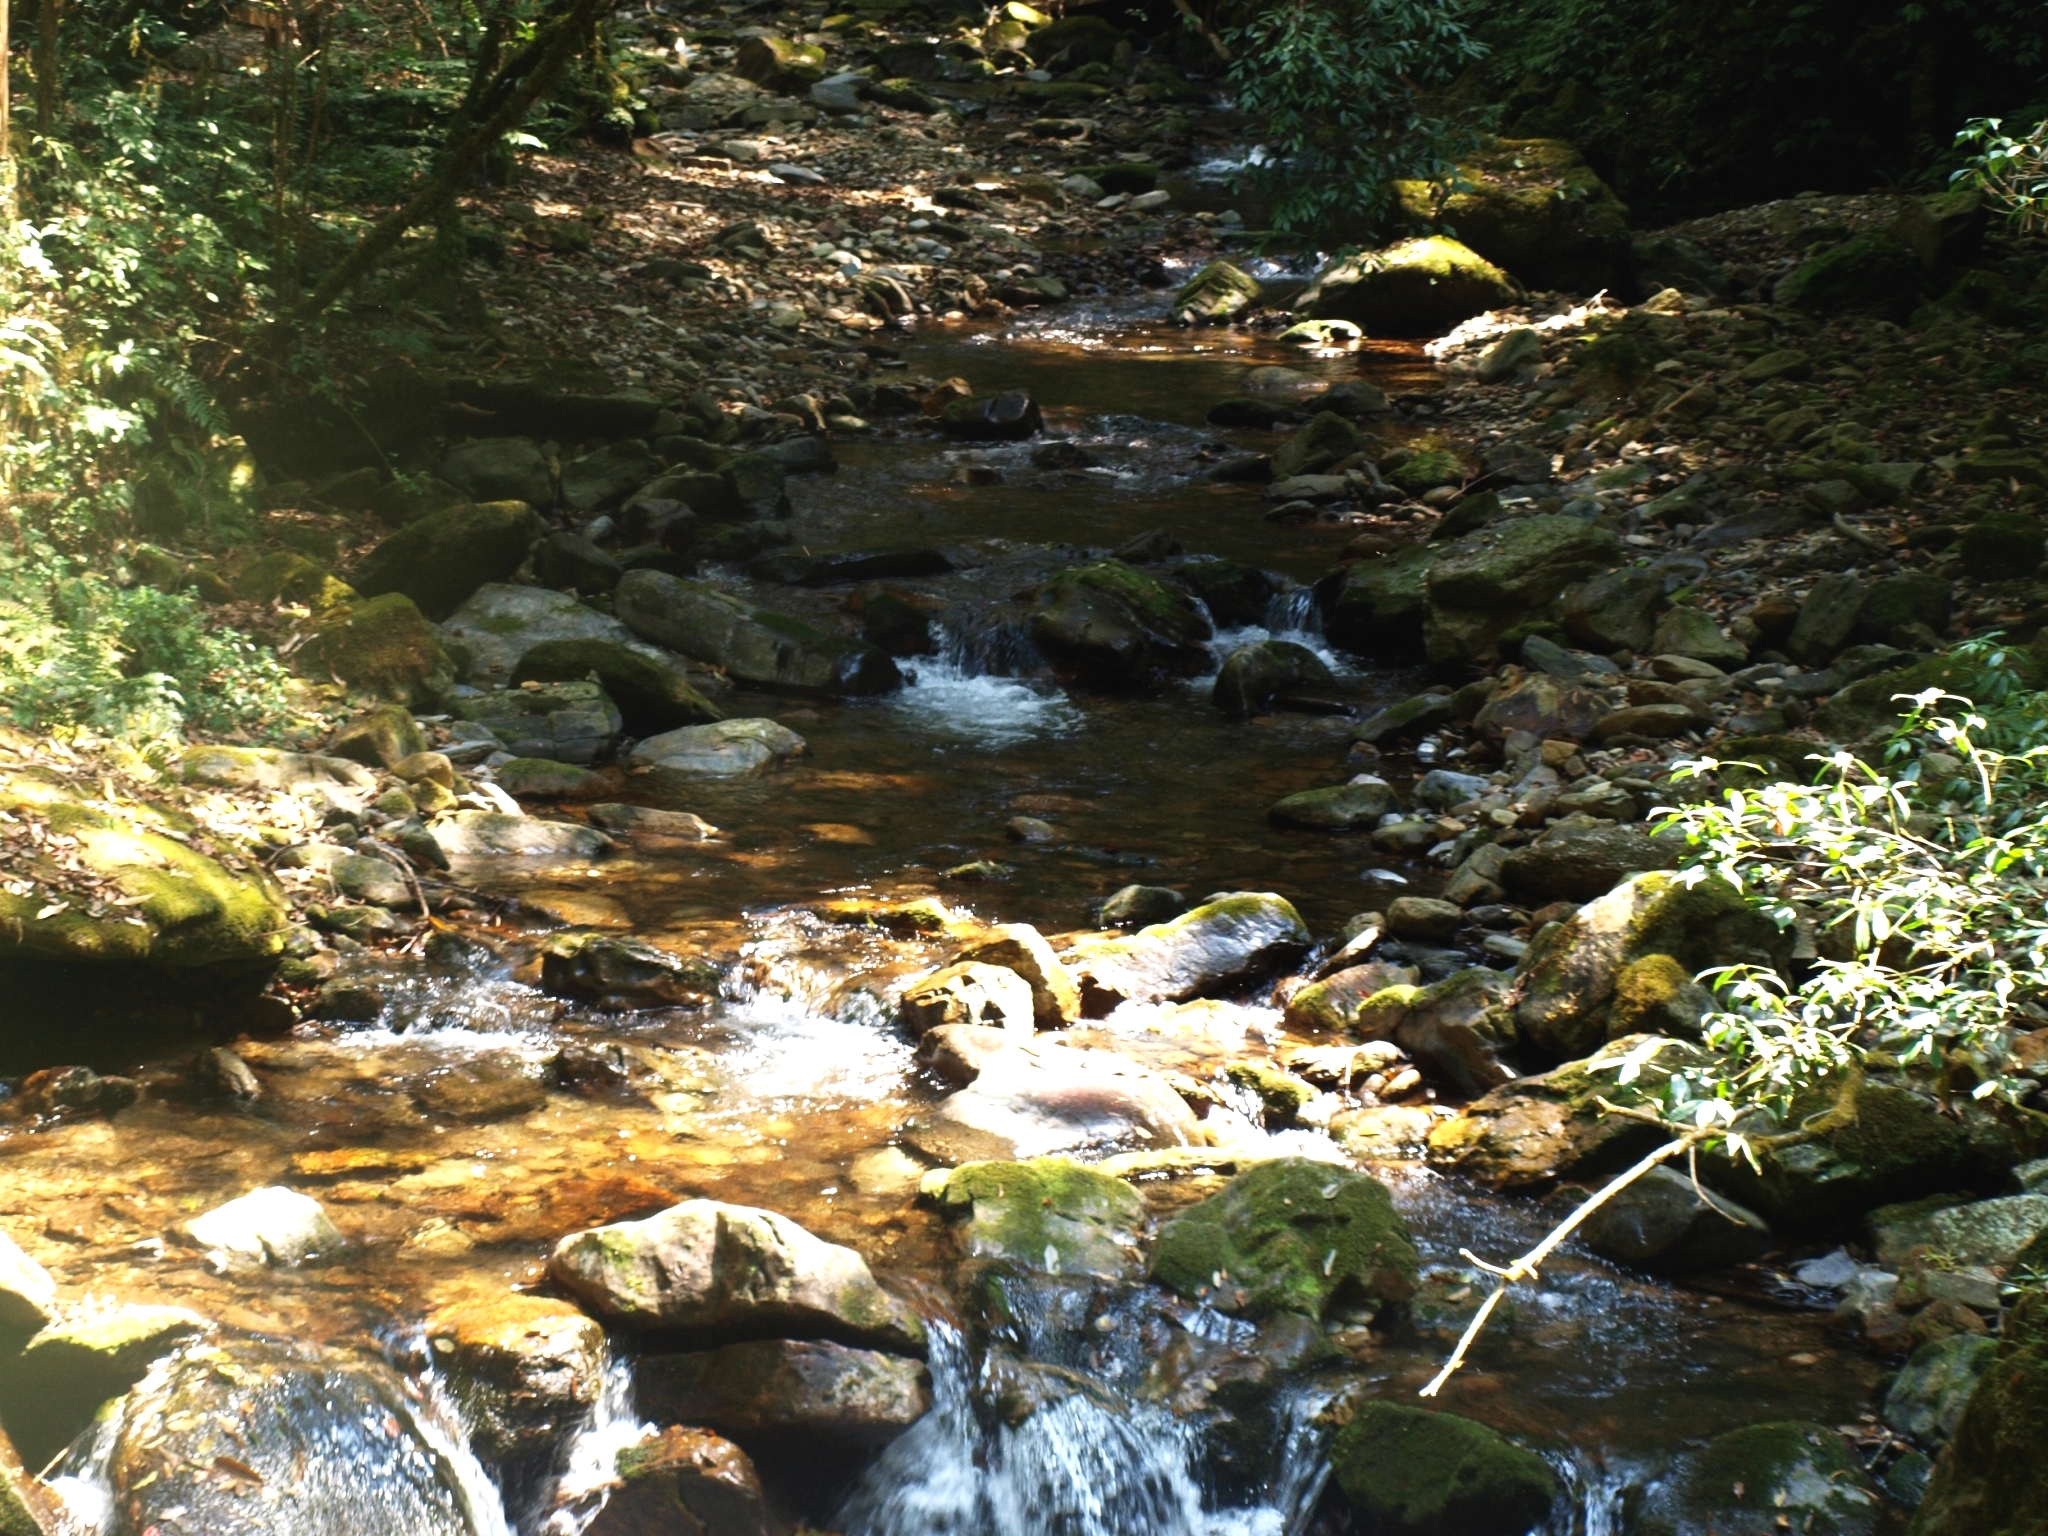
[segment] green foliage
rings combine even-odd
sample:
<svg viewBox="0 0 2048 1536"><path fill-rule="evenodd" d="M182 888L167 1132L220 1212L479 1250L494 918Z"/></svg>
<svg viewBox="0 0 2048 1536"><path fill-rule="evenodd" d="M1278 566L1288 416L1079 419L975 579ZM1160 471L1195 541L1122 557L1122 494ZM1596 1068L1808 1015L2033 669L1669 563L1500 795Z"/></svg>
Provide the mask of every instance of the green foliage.
<svg viewBox="0 0 2048 1536"><path fill-rule="evenodd" d="M1816 956L1791 983L1772 971L1731 967L1714 978L1727 1009L1706 1021L1707 1040L1720 1054L1715 1070L1672 1079L1669 1113L1686 1123L1728 1126L1750 1107L1784 1114L1796 1097L1841 1081L1874 1060L1974 1073L1978 1095L2030 1093L2033 1083L2001 1076L2008 1030L2048 1025L2048 759L2042 694L2028 689L2011 654L1981 641L1964 652L1987 706L1936 689L1917 695L1880 768L1838 751L1819 785L1779 783L1666 813L1691 842L1690 876L1717 875L1744 891L1782 926L1810 939Z"/></svg>
<svg viewBox="0 0 2048 1536"><path fill-rule="evenodd" d="M72 727L139 742L175 742L188 727L272 733L290 719L288 675L271 651L232 629L214 625L194 599L141 586L126 589L48 556L32 562L0 562L0 690L15 723L49 729Z"/></svg>
<svg viewBox="0 0 2048 1536"><path fill-rule="evenodd" d="M1951 181L1976 188L1993 206L2003 210L2020 233L2048 230L2048 121L2036 123L2030 131L2017 138L2005 131L2001 118L1974 119L1957 135L1956 149L1972 151Z"/></svg>
<svg viewBox="0 0 2048 1536"><path fill-rule="evenodd" d="M1271 224L1282 231L1322 232L1352 220L1378 220L1392 208L1398 179L1446 181L1455 175L1456 157L1476 143L1474 117L1441 94L1452 75L1484 52L1464 23L1470 0L1285 0L1222 34L1236 56L1230 75L1241 112L1261 130L1274 157L1250 177L1275 198Z"/></svg>
<svg viewBox="0 0 2048 1536"><path fill-rule="evenodd" d="M1957 122L2037 97L2047 35L2033 0L1514 0L1488 9L1476 33L1493 49L1487 69L1490 91L1507 105L1502 130L1512 136L1557 136L1575 141L1638 214L1750 204L1817 186L1847 190L1939 178L1952 168L1949 145Z"/></svg>

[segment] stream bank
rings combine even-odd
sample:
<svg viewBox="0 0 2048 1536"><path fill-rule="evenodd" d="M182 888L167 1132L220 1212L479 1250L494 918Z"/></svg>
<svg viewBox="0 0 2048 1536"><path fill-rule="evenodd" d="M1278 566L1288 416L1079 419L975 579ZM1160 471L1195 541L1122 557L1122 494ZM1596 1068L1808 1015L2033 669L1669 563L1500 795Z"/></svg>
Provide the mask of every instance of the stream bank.
<svg viewBox="0 0 2048 1536"><path fill-rule="evenodd" d="M1390 1529L1767 1529L1795 1493L1811 1531L1863 1532L1901 1521L2005 1310L2001 1285L2040 1226L2038 1115L1978 1112L1910 1073L1873 1089L1863 1130L1772 1182L1706 1175L1749 1219L1727 1223L1677 1179L1527 1292L1425 1424L1402 1418L1486 1290L1462 1249L1506 1261L1633 1151L1589 1111L1605 1065L1657 1033L1653 1072L1681 1067L1701 1010L1689 974L1775 937L1673 899L1646 815L1684 792L1673 759L1729 746L1793 773L1809 751L1869 742L1902 675L1972 629L2030 624L2032 585L1972 553L2036 504L2030 399L1974 408L2021 341L1961 300L1878 322L1768 302L1762 287L1814 231L1896 220L1898 204L1779 204L1686 232L1717 266L1636 304L1538 296L1433 341L1297 347L1259 329L1178 327L1136 279L1194 273L1217 231L1191 218L1109 291L1058 307L1044 287L930 316L774 309L779 290L846 267L774 231L704 251L734 206L672 207L675 181L817 218L815 184L662 150L653 172L563 159L539 172L632 198L632 218L679 219L705 272L612 271L613 286L747 308L641 399L493 339L422 413L405 490L320 476L276 498L277 553L214 573L133 560L142 579L216 580L350 706L321 751L198 746L170 770L10 737L8 830L34 880L12 922L75 959L127 939L176 1051L83 1034L60 979L0 1126L12 1342L2 1420L77 1520L110 1532L174 1526L480 1531L820 1525L852 1532ZM815 1278L832 1296L734 1298L717 1243L617 1228L696 1207L764 1273ZM1217 1237L1267 1169L1357 1204L1333 1247L1262 1207ZM1649 915L1657 937L1529 1008L1536 960ZM561 1257L583 1241L702 1308L654 1318ZM307 1436L371 1479L360 1518L279 1473ZM536 329L592 323L528 270L505 290ZM623 302L617 331L562 347L624 366L659 306ZM1471 1466L1492 1504L1376 1478L1385 1446L1423 1483ZM202 1008L197 975L270 967L281 985ZM843 199L877 220L951 206L912 188ZM1411 1254L1325 1279L1360 1228ZM1992 250L2008 292L2039 252ZM1883 1398L1888 1356L1912 1354L1907 1391Z"/></svg>

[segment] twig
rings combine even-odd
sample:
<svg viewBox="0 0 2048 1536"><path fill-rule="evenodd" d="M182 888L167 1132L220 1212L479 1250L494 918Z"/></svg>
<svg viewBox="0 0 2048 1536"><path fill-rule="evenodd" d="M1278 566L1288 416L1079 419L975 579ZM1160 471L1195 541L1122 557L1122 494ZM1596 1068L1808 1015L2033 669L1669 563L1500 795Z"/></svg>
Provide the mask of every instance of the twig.
<svg viewBox="0 0 2048 1536"><path fill-rule="evenodd" d="M1535 1277L1542 1262L1603 1204L1666 1161L1720 1131L1689 1130L1647 1156L1611 1182L1552 1230L1538 1245L1504 1269L1484 1262L1467 1250L1460 1250L1467 1260L1497 1277L1496 1287L1472 1318L1445 1365L1418 1394L1425 1398L1434 1397L1462 1365L1470 1349L1510 1286ZM1638 1112L1630 1118L1648 1118Z"/></svg>

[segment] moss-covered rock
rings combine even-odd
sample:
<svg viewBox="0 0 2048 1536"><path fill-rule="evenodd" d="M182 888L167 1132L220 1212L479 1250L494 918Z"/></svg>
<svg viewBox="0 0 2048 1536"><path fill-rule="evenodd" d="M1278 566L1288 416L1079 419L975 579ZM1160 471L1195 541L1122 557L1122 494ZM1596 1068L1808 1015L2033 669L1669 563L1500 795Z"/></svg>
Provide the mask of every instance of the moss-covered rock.
<svg viewBox="0 0 2048 1536"><path fill-rule="evenodd" d="M1031 623L1032 638L1057 666L1096 686L1120 690L1143 689L1171 676L1194 674L1205 667L1209 657L1204 645L1214 629L1192 596L1178 587L1117 560L1106 560L1061 573L1037 591Z"/></svg>
<svg viewBox="0 0 2048 1536"><path fill-rule="evenodd" d="M615 1464L618 1480L594 1521L585 1528L586 1536L665 1536L677 1532L702 1532L725 1536L768 1536L777 1526L753 1463L740 1447L704 1429L672 1426L619 1453Z"/></svg>
<svg viewBox="0 0 2048 1536"><path fill-rule="evenodd" d="M1633 1032L1623 1026L1631 1019L1680 1015L1699 999L1684 989L1692 977L1713 966L1734 963L1771 964L1781 946L1778 928L1733 887L1715 877L1690 882L1676 874L1654 871L1631 877L1560 924L1540 932L1518 965L1519 999L1514 1013L1523 1038L1563 1060L1585 1056L1607 1039ZM1651 956L1666 956L1674 965L1634 969ZM1623 976L1630 978L1627 998L1618 997Z"/></svg>
<svg viewBox="0 0 2048 1536"><path fill-rule="evenodd" d="M742 77L770 90L792 94L808 90L823 78L826 61L824 49L817 45L769 35L748 38L740 47L735 58L734 70Z"/></svg>
<svg viewBox="0 0 2048 1536"><path fill-rule="evenodd" d="M1181 324L1217 324L1226 323L1259 302L1263 292L1261 284L1229 261L1219 258L1210 261L1176 292L1172 306L1172 315Z"/></svg>
<svg viewBox="0 0 2048 1536"><path fill-rule="evenodd" d="M1541 515L1493 523L1444 547L1426 575L1425 643L1430 660L1440 665L1474 660L1489 655L1501 636L1548 609L1567 588L1614 565L1620 558L1620 543L1610 531L1583 520L1559 515Z"/></svg>
<svg viewBox="0 0 2048 1536"><path fill-rule="evenodd" d="M1401 180L1393 184L1404 213L1418 222L1447 229L1479 255L1532 288L1588 292L1619 287L1629 275L1631 244L1627 209L1570 143L1554 139L1509 139L1492 142L1459 167L1460 188L1438 207L1435 184Z"/></svg>
<svg viewBox="0 0 2048 1536"><path fill-rule="evenodd" d="M1342 260L1321 271L1295 303L1298 312L1311 318L1351 320L1373 336L1434 336L1477 314L1512 304L1522 298L1520 287L1503 271L1455 240L1437 236L1405 241L1388 248Z"/></svg>
<svg viewBox="0 0 2048 1536"><path fill-rule="evenodd" d="M2048 550L2048 538L2040 518L2022 510L2002 509L1988 513L1963 532L1955 546L1965 574L1979 581L2009 581L2034 575Z"/></svg>
<svg viewBox="0 0 2048 1536"><path fill-rule="evenodd" d="M1942 1452L1907 1536L2048 1536L2048 1459L2040 1451L2048 1433L2048 1292L2033 1290L2024 1294L2006 1315L1996 1355L1987 1368L1947 1447Z"/></svg>
<svg viewBox="0 0 2048 1536"><path fill-rule="evenodd" d="M1362 561L1331 574L1317 584L1316 595L1324 615L1325 633L1334 644L1363 655L1393 660L1411 660L1423 652L1427 574L1444 552L1444 545L1413 544L1380 559Z"/></svg>
<svg viewBox="0 0 2048 1536"><path fill-rule="evenodd" d="M1919 289L1924 274L1912 252L1886 232L1853 238L1816 256L1779 281L1773 294L1776 302L1824 313L1855 311L1898 314L1908 308Z"/></svg>
<svg viewBox="0 0 2048 1536"><path fill-rule="evenodd" d="M509 679L516 685L529 681L558 682L594 679L618 707L628 733L640 738L689 725L717 722L725 715L692 686L679 669L620 642L591 638L547 640L522 653Z"/></svg>
<svg viewBox="0 0 2048 1536"><path fill-rule="evenodd" d="M1366 1529L1383 1536L1521 1536L1545 1520L1561 1491L1555 1473L1540 1455L1516 1445L1485 1425L1458 1416L1376 1400L1356 1407L1332 1440L1329 1456L1335 1482Z"/></svg>
<svg viewBox="0 0 2048 1536"><path fill-rule="evenodd" d="M1789 1421L1751 1425L1719 1436L1650 1493L1636 1527L1642 1536L1778 1536L1787 1529L1816 1536L1867 1536L1878 1528L1882 1506L1878 1493L1838 1432L1819 1424Z"/></svg>
<svg viewBox="0 0 2048 1536"><path fill-rule="evenodd" d="M952 1223L964 1257L1054 1274L1091 1274L1120 1279L1132 1277L1145 1267L1141 1245L1148 1223L1145 1202L1128 1183L1064 1159L1042 1158L1029 1161L970 1163L942 1176L930 1196Z"/></svg>
<svg viewBox="0 0 2048 1536"><path fill-rule="evenodd" d="M455 687L454 666L437 632L410 597L397 592L333 610L333 617L292 655L292 665L300 675L315 681L336 680L354 692L421 710L437 708Z"/></svg>
<svg viewBox="0 0 2048 1536"><path fill-rule="evenodd" d="M1945 1114L1932 1098L1903 1085L1870 1081L1839 1105L1831 1093L1813 1092L1793 1100L1786 1123L1803 1125L1833 1110L1849 1118L1818 1138L1763 1153L1759 1166L1722 1154L1704 1163L1716 1185L1760 1212L1780 1229L1818 1234L1844 1228L1873 1208L1963 1186L1989 1171L1978 1156L1967 1126ZM1758 1124L1751 1130L1768 1132L1776 1127Z"/></svg>
<svg viewBox="0 0 2048 1536"><path fill-rule="evenodd" d="M1404 1301L1414 1290L1419 1261L1413 1241L1385 1186L1372 1177L1340 1167L1301 1159L1282 1159L1257 1165L1233 1179L1221 1192L1173 1219L1162 1229L1152 1263L1152 1277L1183 1295L1205 1300L1220 1311L1255 1318L1286 1312L1319 1319L1333 1305L1370 1306Z"/></svg>
<svg viewBox="0 0 2048 1536"><path fill-rule="evenodd" d="M282 602L306 606L316 614L358 600L362 594L302 554L289 550L274 550L235 566L227 581L234 596L245 601L268 603Z"/></svg>
<svg viewBox="0 0 2048 1536"><path fill-rule="evenodd" d="M261 864L219 839L212 854L200 850L197 827L182 815L142 801L88 798L59 775L36 769L0 770L0 809L73 840L68 851L75 869L66 869L40 853L14 856L8 873L33 884L25 895L0 889L0 956L90 963L139 962L172 967L267 964L281 952L289 912L283 893Z"/></svg>
<svg viewBox="0 0 2048 1536"><path fill-rule="evenodd" d="M36 1334L19 1356L0 1364L0 1417L26 1460L41 1467L89 1424L102 1405L129 1389L147 1373L151 1365L205 1329L205 1320L183 1308L156 1306L120 1306L111 1310L55 1323Z"/></svg>
<svg viewBox="0 0 2048 1536"><path fill-rule="evenodd" d="M1368 447L1375 440L1334 411L1322 411L1277 447L1271 457L1272 477L1277 481L1302 475L1329 472L1342 461ZM1452 478L1462 478L1462 467L1452 460Z"/></svg>
<svg viewBox="0 0 2048 1536"><path fill-rule="evenodd" d="M711 585L681 580L652 569L629 571L614 594L616 613L641 637L718 667L739 682L781 691L829 695L866 695L892 691L903 683L899 670L883 651L865 642L825 633L783 613L756 607Z"/></svg>
<svg viewBox="0 0 2048 1536"><path fill-rule="evenodd" d="M410 711L399 705L385 704L373 707L345 723L328 742L328 751L333 755L377 768L388 768L406 758L426 750L426 738Z"/></svg>
<svg viewBox="0 0 2048 1536"><path fill-rule="evenodd" d="M1292 904L1272 893L1232 893L1126 937L1089 943L1076 948L1071 961L1080 978L1084 1007L1092 1014L1107 1013L1118 1001L1183 1001L1228 983L1265 976L1306 951L1311 936Z"/></svg>
<svg viewBox="0 0 2048 1536"><path fill-rule="evenodd" d="M545 523L524 501L497 501L451 508L422 517L387 538L367 555L355 572L354 587L369 597L403 592L431 619L446 618L483 584L506 580L524 561L532 545L546 532Z"/></svg>

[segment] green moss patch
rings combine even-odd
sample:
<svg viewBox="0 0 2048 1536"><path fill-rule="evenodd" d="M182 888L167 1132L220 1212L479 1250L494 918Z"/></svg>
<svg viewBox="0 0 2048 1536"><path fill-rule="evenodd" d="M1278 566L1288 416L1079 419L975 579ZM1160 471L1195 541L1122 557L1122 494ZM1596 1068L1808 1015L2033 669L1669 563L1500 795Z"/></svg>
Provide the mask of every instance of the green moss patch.
<svg viewBox="0 0 2048 1536"><path fill-rule="evenodd" d="M1394 1209L1389 1192L1378 1180L1348 1169L1302 1159L1281 1159L1256 1166L1232 1180L1224 1190L1174 1219L1162 1231L1152 1267L1153 1277L1185 1296L1207 1301L1219 1310L1256 1318L1286 1311L1319 1318L1335 1302L1366 1304L1403 1301L1413 1292L1419 1259L1406 1224Z"/></svg>

